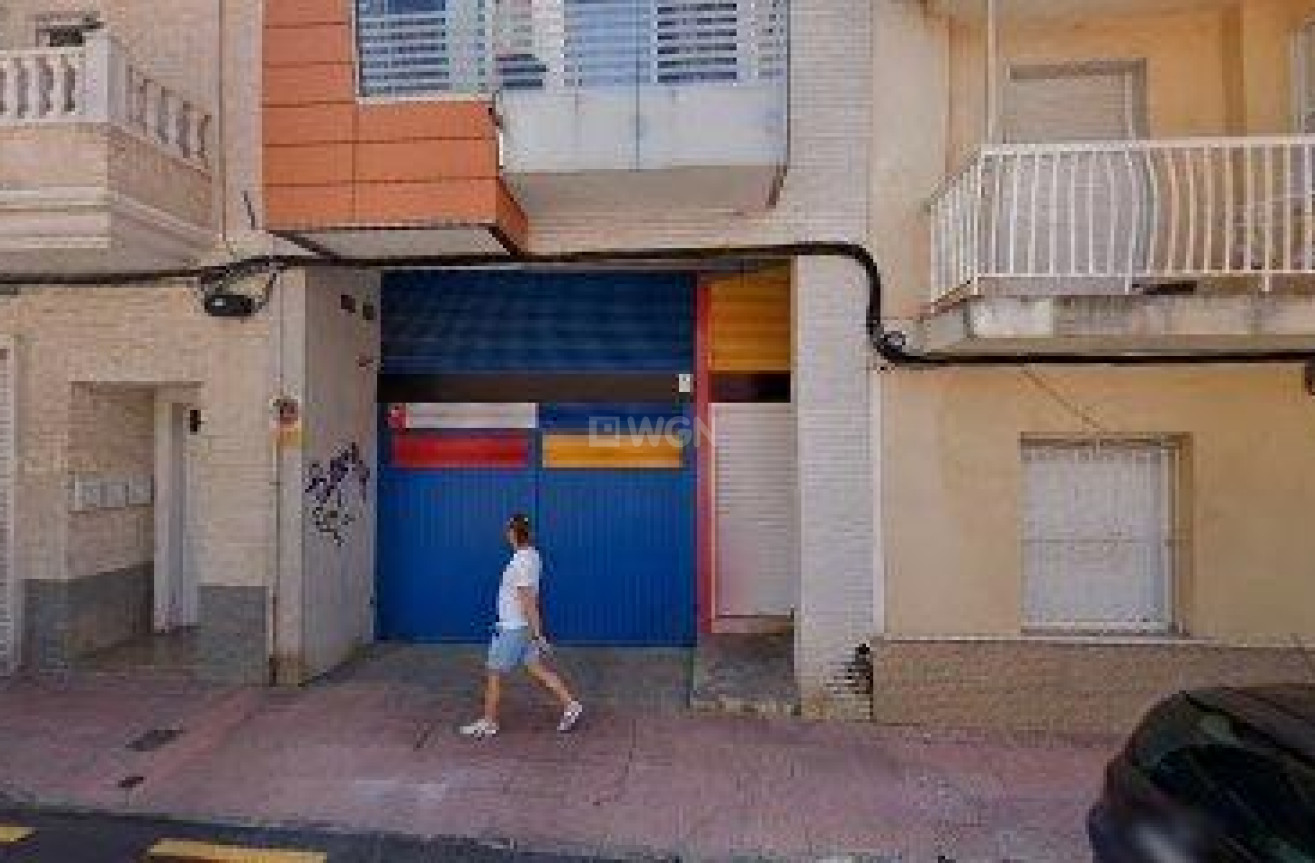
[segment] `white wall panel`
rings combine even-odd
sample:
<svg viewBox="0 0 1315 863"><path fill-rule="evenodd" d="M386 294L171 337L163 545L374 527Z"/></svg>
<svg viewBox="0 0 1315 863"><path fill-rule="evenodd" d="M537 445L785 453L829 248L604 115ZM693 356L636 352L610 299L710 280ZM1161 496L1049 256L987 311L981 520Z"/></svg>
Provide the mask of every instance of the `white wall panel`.
<svg viewBox="0 0 1315 863"><path fill-rule="evenodd" d="M716 609L719 616L784 616L791 613L797 605L797 487L795 417L791 404L717 404L712 406L715 475L716 559Z"/></svg>

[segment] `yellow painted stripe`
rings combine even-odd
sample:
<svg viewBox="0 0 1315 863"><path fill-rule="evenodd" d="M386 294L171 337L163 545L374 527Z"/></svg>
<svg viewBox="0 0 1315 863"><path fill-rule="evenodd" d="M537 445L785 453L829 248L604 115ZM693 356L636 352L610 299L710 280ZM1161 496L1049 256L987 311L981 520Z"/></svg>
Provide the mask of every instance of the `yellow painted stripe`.
<svg viewBox="0 0 1315 863"><path fill-rule="evenodd" d="M543 462L545 467L563 469L680 469L683 465L683 447L680 441L666 436L651 438L640 436L621 436L615 437L563 434L545 436L543 443Z"/></svg>
<svg viewBox="0 0 1315 863"><path fill-rule="evenodd" d="M219 845L187 840L166 839L159 842L148 851L148 859L179 861L208 861L212 863L323 863L328 859L327 854L320 852L286 850Z"/></svg>
<svg viewBox="0 0 1315 863"><path fill-rule="evenodd" d="M19 842L33 834L33 829L17 825L4 824L0 824L0 844L11 844Z"/></svg>

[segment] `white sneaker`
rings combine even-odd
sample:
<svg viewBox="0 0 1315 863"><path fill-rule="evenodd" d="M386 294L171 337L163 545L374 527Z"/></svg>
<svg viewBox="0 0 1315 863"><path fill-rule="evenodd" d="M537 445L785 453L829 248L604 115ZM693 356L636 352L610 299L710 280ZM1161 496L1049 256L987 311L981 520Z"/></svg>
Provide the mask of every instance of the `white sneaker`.
<svg viewBox="0 0 1315 863"><path fill-rule="evenodd" d="M557 730L562 733L567 733L573 730L577 724L583 712L583 705L577 701L573 701L565 708L560 721Z"/></svg>
<svg viewBox="0 0 1315 863"><path fill-rule="evenodd" d="M481 739L490 738L496 735L499 730L498 725L484 718L481 719L464 726L459 729L460 734L464 736L476 739Z"/></svg>

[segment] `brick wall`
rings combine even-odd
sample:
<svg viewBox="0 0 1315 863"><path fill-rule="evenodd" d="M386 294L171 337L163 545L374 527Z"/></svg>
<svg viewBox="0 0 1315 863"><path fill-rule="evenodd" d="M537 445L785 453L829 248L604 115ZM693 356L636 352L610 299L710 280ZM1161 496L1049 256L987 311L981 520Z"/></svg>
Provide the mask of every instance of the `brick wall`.
<svg viewBox="0 0 1315 863"><path fill-rule="evenodd" d="M1126 735L1147 708L1166 695L1185 688L1315 682L1315 658L1291 647L1239 647L1187 642L1110 643L967 639L892 639L878 643L875 650L874 718L879 722L906 725Z"/></svg>
<svg viewBox="0 0 1315 863"><path fill-rule="evenodd" d="M83 573L118 571L144 551L144 537L135 533L127 548L124 531L88 529L68 509L71 470L102 463L89 436L106 432L106 416L90 401L75 407L75 392L89 393L108 385L146 390L172 385L194 385L204 424L195 438L194 548L201 584L263 586L269 583L273 532L270 476L271 316L261 316L248 321L220 320L203 315L193 286L180 283L152 287L32 288L0 300L0 332L16 336L18 453L19 463L16 491L16 576L58 586ZM33 589L28 598L51 593ZM93 517L120 518L107 512ZM142 455L134 443L134 460Z"/></svg>
<svg viewBox="0 0 1315 863"><path fill-rule="evenodd" d="M118 478L151 477L154 471L154 390L149 387L117 387L73 383L70 412L69 475ZM150 564L154 556L153 506L134 506L69 513L68 576L73 579Z"/></svg>

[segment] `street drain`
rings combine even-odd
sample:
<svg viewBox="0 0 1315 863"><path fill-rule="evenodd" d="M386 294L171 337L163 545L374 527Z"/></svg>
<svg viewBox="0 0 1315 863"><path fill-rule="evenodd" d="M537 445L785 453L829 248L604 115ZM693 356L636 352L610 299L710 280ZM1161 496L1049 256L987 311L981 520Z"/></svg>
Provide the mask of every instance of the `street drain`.
<svg viewBox="0 0 1315 863"><path fill-rule="evenodd" d="M159 749L178 739L184 732L180 729L151 729L129 743L126 748L135 752L151 752Z"/></svg>

